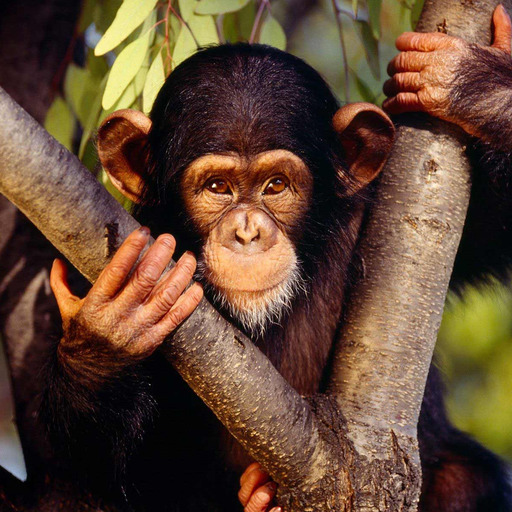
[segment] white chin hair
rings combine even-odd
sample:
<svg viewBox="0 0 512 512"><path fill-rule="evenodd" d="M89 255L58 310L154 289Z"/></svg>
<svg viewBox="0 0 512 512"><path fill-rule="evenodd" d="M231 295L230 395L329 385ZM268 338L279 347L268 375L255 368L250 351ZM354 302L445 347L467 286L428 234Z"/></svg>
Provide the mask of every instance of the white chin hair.
<svg viewBox="0 0 512 512"><path fill-rule="evenodd" d="M270 325L279 324L285 313L291 309L292 301L298 292L306 293L305 284L299 273L297 264L292 270L288 279L271 289L263 292L225 292L212 285L208 277L208 273L201 261L198 266L199 273L207 280L206 288L210 291L214 303L228 312L230 316L238 321L246 332L254 336L262 336Z"/></svg>

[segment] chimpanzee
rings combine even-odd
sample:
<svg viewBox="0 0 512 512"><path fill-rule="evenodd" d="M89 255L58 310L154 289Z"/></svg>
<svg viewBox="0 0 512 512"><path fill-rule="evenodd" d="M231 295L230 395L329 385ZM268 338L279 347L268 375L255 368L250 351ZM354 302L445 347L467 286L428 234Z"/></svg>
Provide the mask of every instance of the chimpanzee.
<svg viewBox="0 0 512 512"><path fill-rule="evenodd" d="M131 234L83 301L72 294L67 285L63 264L55 263L51 282L63 316L63 336L54 346L39 415L49 431L55 449L62 452L60 472L123 510L226 512L240 507L236 499L239 473L250 461L222 429L215 418L154 349L191 312L202 296L198 283L182 294L192 274L216 306L255 341L289 382L303 395L322 391L332 343L342 314L344 293L358 273L357 241L369 195L367 185L378 175L393 142L393 125L381 109L365 103L340 107L322 78L302 60L268 46L239 44L205 48L175 68L157 97L150 120L139 113L125 110L112 114L99 129L97 151L114 184L136 203L135 214L159 238L132 274L127 277L149 235L145 227ZM496 457L452 427L445 416L438 376L432 369L422 411L421 449L425 473L424 510L451 511L487 510L506 510L509 497L504 468ZM177 270L158 281L176 246L168 231L174 233L179 259Z"/></svg>
<svg viewBox="0 0 512 512"><path fill-rule="evenodd" d="M458 290L466 281L477 283L487 276L508 279L512 253L512 118L510 114L512 102L511 22L505 10L500 4L493 14L494 37L492 47L473 46L460 39L440 33L403 33L395 43L401 53L389 63L388 72L391 77L384 85L384 91L388 98L382 106L389 114L422 111L457 124L475 138L468 149L478 171L473 177L472 195L464 233L455 264L451 286ZM512 511L512 500L509 485L495 458L449 424L445 417L437 374L432 367L420 418L419 437L424 479L420 511ZM275 487L257 463L252 463L241 478L240 500L246 507L247 512L264 512L275 493Z"/></svg>

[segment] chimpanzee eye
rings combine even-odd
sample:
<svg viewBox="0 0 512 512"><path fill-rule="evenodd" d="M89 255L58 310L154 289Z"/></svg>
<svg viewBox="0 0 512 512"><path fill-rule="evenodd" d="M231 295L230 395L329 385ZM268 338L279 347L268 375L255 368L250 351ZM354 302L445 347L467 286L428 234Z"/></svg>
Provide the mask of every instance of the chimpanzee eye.
<svg viewBox="0 0 512 512"><path fill-rule="evenodd" d="M232 192L227 182L221 179L216 178L208 181L206 184L205 188L211 192L218 194L231 194Z"/></svg>
<svg viewBox="0 0 512 512"><path fill-rule="evenodd" d="M266 195L273 195L278 194L284 191L289 186L287 182L284 178L277 177L271 180L267 185L263 193Z"/></svg>

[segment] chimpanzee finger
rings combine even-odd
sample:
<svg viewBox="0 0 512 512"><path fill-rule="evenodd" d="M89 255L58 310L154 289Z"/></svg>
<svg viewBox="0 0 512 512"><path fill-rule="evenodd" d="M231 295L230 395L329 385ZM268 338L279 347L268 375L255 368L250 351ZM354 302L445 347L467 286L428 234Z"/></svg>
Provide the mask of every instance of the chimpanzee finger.
<svg viewBox="0 0 512 512"><path fill-rule="evenodd" d="M257 462L253 462L246 468L240 478L240 486L243 486L244 484L247 480L251 472L257 469L261 470L261 465Z"/></svg>
<svg viewBox="0 0 512 512"><path fill-rule="evenodd" d="M78 296L74 295L71 291L67 279L68 271L66 266L62 260L55 259L53 263L50 275L50 285L55 296L61 315L64 319L71 316L75 313L78 306L81 300Z"/></svg>
<svg viewBox="0 0 512 512"><path fill-rule="evenodd" d="M150 233L148 227L140 227L129 235L117 251L110 262L103 270L89 293L89 297L94 300L95 298L104 301L112 298L118 293L143 249L146 245L148 241Z"/></svg>
<svg viewBox="0 0 512 512"><path fill-rule="evenodd" d="M395 42L396 48L401 51L413 51L428 52L447 47L453 44L454 38L442 33L427 33L405 32L398 37Z"/></svg>
<svg viewBox="0 0 512 512"><path fill-rule="evenodd" d="M159 320L171 309L192 279L196 268L196 260L193 254L189 252L185 252L179 260L174 268L167 273L157 285L146 301L144 309L145 320L150 324Z"/></svg>
<svg viewBox="0 0 512 512"><path fill-rule="evenodd" d="M410 92L403 92L395 96L384 101L382 107L387 113L392 114L399 114L407 112L411 112L424 111L424 108L417 95L417 94Z"/></svg>
<svg viewBox="0 0 512 512"><path fill-rule="evenodd" d="M405 51L407 52L402 52L393 58L388 65L387 70L388 75L393 77L396 73L407 72L418 72L422 70L431 63L433 54L415 51Z"/></svg>
<svg viewBox="0 0 512 512"><path fill-rule="evenodd" d="M171 309L153 329L154 334L158 338L163 339L188 317L196 308L203 297L203 289L200 283L195 282L181 295Z"/></svg>
<svg viewBox="0 0 512 512"><path fill-rule="evenodd" d="M251 496L248 502L244 508L244 512L266 512L269 506L274 498L276 493L277 486L274 482L270 482L265 485L258 488Z"/></svg>
<svg viewBox="0 0 512 512"><path fill-rule="evenodd" d="M398 73L384 83L383 90L384 94L389 97L394 96L402 92L416 92L421 88L422 84L420 73L414 72L408 72L406 73Z"/></svg>
<svg viewBox="0 0 512 512"><path fill-rule="evenodd" d="M117 300L126 307L132 307L137 306L143 303L151 292L161 276L164 270L171 260L176 244L174 237L169 234L163 234L158 237L155 242L144 255L119 296Z"/></svg>
<svg viewBox="0 0 512 512"><path fill-rule="evenodd" d="M254 492L261 486L270 481L270 477L261 467L258 463L253 463L245 471L240 480L241 487L238 493L239 500L242 506L246 506Z"/></svg>

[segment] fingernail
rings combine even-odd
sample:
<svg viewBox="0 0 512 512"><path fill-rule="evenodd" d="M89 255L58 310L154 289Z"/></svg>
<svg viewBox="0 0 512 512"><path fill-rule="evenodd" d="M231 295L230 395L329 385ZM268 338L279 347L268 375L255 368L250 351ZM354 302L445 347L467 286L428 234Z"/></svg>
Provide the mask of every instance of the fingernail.
<svg viewBox="0 0 512 512"><path fill-rule="evenodd" d="M149 236L150 235L150 231L148 227L144 226L142 226L139 228L139 232L145 236Z"/></svg>

